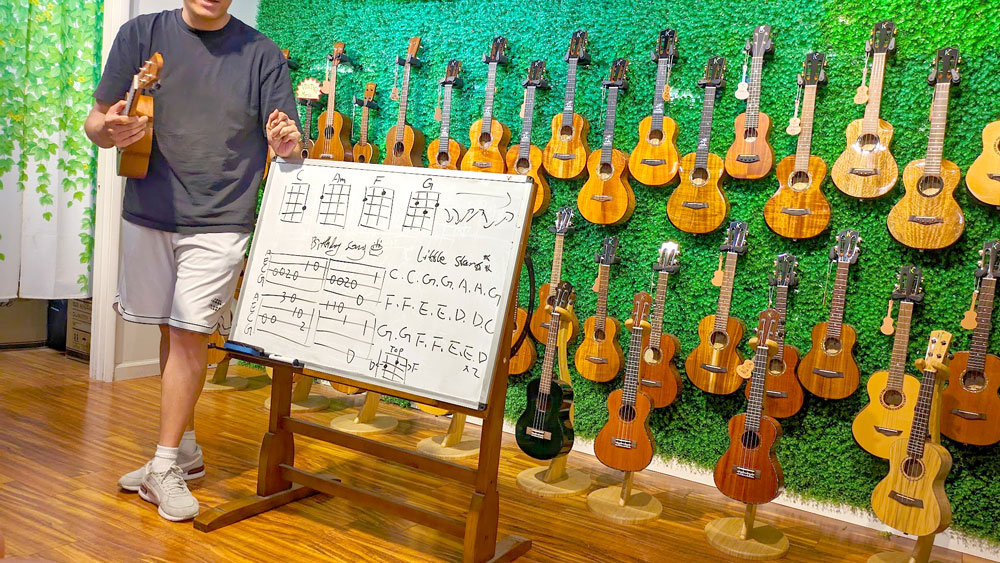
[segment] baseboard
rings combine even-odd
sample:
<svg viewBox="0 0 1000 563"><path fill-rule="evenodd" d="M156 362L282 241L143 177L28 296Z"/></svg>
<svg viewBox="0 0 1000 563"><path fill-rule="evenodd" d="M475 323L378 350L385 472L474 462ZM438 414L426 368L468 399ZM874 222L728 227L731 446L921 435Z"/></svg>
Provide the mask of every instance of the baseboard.
<svg viewBox="0 0 1000 563"><path fill-rule="evenodd" d="M159 375L160 371L158 359L145 360L121 363L115 366L113 381L119 381L152 376Z"/></svg>

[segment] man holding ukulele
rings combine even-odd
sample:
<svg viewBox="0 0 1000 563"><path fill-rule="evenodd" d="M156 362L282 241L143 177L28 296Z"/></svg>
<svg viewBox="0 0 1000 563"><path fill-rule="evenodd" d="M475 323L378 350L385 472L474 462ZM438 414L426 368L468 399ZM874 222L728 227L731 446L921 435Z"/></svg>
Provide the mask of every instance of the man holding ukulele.
<svg viewBox="0 0 1000 563"><path fill-rule="evenodd" d="M142 138L148 119L122 115L132 77L154 52L160 52L164 60L159 89L153 92L155 112L154 140L147 178L127 181L123 204L122 261L116 310L127 321L160 326L160 363L162 378L159 439L154 459L118 480L121 489L138 492L142 498L158 506L159 515L171 521L189 520L198 514L198 504L185 482L205 475L201 448L195 443L193 412L205 380L208 336L228 320L228 304L233 296L254 220L258 192L268 147L284 158L299 154L301 137L287 63L274 43L227 12L232 0L183 0L183 9L140 16L123 25L114 41L85 126L88 137L101 148L126 147Z"/></svg>

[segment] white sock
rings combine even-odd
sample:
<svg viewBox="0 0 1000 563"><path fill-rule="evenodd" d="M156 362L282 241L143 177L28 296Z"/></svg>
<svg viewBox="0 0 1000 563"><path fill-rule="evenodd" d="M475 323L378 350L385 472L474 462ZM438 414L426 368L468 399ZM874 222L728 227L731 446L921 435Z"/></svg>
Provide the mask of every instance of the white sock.
<svg viewBox="0 0 1000 563"><path fill-rule="evenodd" d="M151 464L151 471L154 473L162 473L167 471L172 465L176 464L179 448L173 447L173 448L157 445L157 449Z"/></svg>
<svg viewBox="0 0 1000 563"><path fill-rule="evenodd" d="M185 431L180 442L179 447L179 452L187 457L193 456L197 450L197 443L194 429L193 430Z"/></svg>

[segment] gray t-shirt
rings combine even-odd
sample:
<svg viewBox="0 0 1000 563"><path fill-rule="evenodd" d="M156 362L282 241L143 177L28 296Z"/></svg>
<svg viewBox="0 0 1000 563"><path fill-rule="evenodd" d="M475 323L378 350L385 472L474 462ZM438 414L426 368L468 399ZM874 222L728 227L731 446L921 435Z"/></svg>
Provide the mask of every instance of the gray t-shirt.
<svg viewBox="0 0 1000 563"><path fill-rule="evenodd" d="M177 10L139 16L122 26L110 51L104 72L93 98L109 105L125 97L134 74L154 52L160 52L164 60L158 89L152 92L154 103L154 139L147 178L127 180L123 216L132 223L165 231L184 233L215 232L249 232L253 228L258 189L262 176L267 150L264 128L268 115L276 108L298 121L287 63L274 42L234 17L219 31L201 31L190 28Z"/></svg>

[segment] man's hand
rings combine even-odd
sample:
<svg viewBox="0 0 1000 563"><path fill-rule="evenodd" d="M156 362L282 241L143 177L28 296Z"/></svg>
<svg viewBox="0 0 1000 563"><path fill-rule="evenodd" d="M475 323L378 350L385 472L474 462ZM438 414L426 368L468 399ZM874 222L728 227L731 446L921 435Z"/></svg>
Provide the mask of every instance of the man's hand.
<svg viewBox="0 0 1000 563"><path fill-rule="evenodd" d="M298 157L301 135L295 122L284 113L276 109L269 115L265 129L266 137L269 145L275 154L283 158L288 158L294 155Z"/></svg>
<svg viewBox="0 0 1000 563"><path fill-rule="evenodd" d="M148 117L144 116L138 117L121 114L125 109L126 104L125 100L120 100L109 108L103 115L103 124L101 136L111 141L117 148L125 148L140 140L145 134Z"/></svg>

